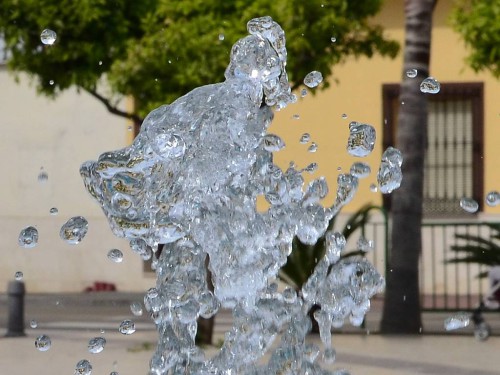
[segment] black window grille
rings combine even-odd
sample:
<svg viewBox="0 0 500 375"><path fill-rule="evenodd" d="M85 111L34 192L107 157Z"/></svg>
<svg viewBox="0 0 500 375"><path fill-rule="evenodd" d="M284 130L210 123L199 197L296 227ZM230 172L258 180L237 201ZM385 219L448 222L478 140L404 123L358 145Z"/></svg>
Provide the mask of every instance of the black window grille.
<svg viewBox="0 0 500 375"><path fill-rule="evenodd" d="M454 216L468 215L461 208L459 204L460 199L464 197L476 199L482 209L483 190L483 83L441 83L441 90L437 95L428 95L428 123L425 162L424 169L424 193L423 212L425 217ZM399 85L383 85L384 148L390 145L395 145L395 134L399 105Z"/></svg>

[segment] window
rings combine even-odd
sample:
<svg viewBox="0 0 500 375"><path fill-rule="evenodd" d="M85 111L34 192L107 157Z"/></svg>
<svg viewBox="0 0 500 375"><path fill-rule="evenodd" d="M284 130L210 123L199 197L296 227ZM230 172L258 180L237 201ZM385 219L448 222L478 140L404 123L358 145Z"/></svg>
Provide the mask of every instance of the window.
<svg viewBox="0 0 500 375"><path fill-rule="evenodd" d="M464 197L472 197L478 202L481 209L483 198L483 83L442 83L440 91L437 95L429 95L428 116L428 124L424 173L424 193L423 212L425 217L457 216L466 214L458 204L459 200ZM399 84L383 85L384 149L391 145L395 145L395 132L396 128L399 96Z"/></svg>

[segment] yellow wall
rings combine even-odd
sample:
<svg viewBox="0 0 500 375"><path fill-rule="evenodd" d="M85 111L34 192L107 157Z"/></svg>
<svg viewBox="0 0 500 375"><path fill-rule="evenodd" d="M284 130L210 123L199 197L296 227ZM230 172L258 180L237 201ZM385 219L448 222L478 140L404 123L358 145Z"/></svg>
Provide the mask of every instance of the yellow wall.
<svg viewBox="0 0 500 375"><path fill-rule="evenodd" d="M366 202L381 203L381 194L370 192L369 185L376 182L376 176L382 152L382 85L386 83L398 83L402 75L402 50L395 60L377 56L372 58L349 59L344 65L334 67L334 76L339 82L330 79L330 89L301 98L298 91L299 102L278 113L269 131L279 135L285 140L287 148L275 154L275 161L283 167L287 166L290 160L294 160L300 168L315 160L319 165L318 171L312 177L326 176L330 187L330 193L324 204L331 204L335 195L338 167L342 168L342 172L348 172L352 162L363 161L371 166L372 172L369 177L360 181L359 191L352 203L345 207L344 212L353 212ZM492 190L500 190L500 175L496 169L497 158L494 145L500 144L500 133L496 129L499 124L498 98L500 98L500 83L487 73L475 74L464 62L466 52L458 34L452 31L447 20L449 13L451 1L440 0L435 10L430 73L441 82L485 82L485 185L485 194ZM346 151L348 133L348 125L351 120L370 124L377 129L377 142L374 152L367 158L353 158ZM388 37L397 39L403 47L404 35L404 13L402 0L387 1L384 9L373 21L384 26ZM307 153L307 146L299 143L300 135L305 132L311 133L311 141L318 143L318 151L314 153ZM500 207L493 209L486 206L485 213L500 213ZM341 117L344 112L349 117L345 120ZM294 114L300 115L300 119L293 119Z"/></svg>

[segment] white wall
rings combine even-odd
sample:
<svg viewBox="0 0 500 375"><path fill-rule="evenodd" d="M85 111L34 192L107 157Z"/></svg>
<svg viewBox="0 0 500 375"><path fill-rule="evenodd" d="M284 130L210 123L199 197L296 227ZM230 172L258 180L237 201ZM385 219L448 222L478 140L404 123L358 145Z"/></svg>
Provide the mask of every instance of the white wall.
<svg viewBox="0 0 500 375"><path fill-rule="evenodd" d="M154 278L144 275L141 260L129 250L127 242L114 238L99 207L85 190L79 174L79 166L84 161L97 158L101 152L125 147L131 138L128 130L129 124L123 119L109 114L101 104L85 93L79 94L72 89L53 100L38 95L26 76L22 76L18 85L4 67L0 67L0 175L0 292L17 271L22 271L28 292L79 292L96 281L114 282L121 291L142 291L154 285ZM77 215L85 216L89 222L88 236L78 245L72 246L65 243L59 238L59 229L66 220ZM31 249L25 249L18 246L17 239L21 229L29 225L35 225L39 231L39 245ZM106 258L108 250L115 247L121 249L125 255L123 263L115 264ZM37 177L42 166L48 174L48 182L40 183ZM56 217L49 214L50 207L58 207L59 213Z"/></svg>

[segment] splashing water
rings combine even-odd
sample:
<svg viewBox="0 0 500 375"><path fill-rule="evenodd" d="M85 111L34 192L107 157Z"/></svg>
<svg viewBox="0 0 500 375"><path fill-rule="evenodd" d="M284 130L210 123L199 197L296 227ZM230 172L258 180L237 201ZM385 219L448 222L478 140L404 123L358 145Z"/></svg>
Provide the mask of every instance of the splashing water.
<svg viewBox="0 0 500 375"><path fill-rule="evenodd" d="M358 178L365 178L371 173L371 169L369 165L365 163L361 162L357 162L352 165L350 169L350 174Z"/></svg>
<svg viewBox="0 0 500 375"><path fill-rule="evenodd" d="M497 191L490 191L486 196L485 201L488 206L493 207L494 207L500 204L500 193Z"/></svg>
<svg viewBox="0 0 500 375"><path fill-rule="evenodd" d="M308 133L304 133L300 138L299 142L302 144L305 144L309 142L310 140L310 134Z"/></svg>
<svg viewBox="0 0 500 375"><path fill-rule="evenodd" d="M342 325L347 317L352 324L359 325L370 306L369 298L383 288L384 280L366 259L353 257L340 259L346 240L339 234L327 230L329 220L352 199L358 187L358 178L352 174L339 174L334 205L323 208L321 201L329 191L325 178L317 178L306 186L302 173L315 171L318 164L312 163L301 171L292 163L285 171L272 162L272 153L285 146L280 137L265 133L273 118L271 107L280 109L297 100L291 93L285 69L287 56L284 31L269 16L248 21L249 35L241 39L233 46L224 82L200 87L173 102L155 109L144 120L140 132L130 147L102 154L97 160L84 163L80 170L87 190L101 206L115 235L128 239L132 250L144 259L150 258L157 275L156 286L148 291L144 298L145 309L156 324L159 335L158 345L150 363L150 375L177 373L204 374L262 374L285 373L335 374L322 370L317 360L320 348L306 350L305 338L311 327L308 312L314 304L321 307L315 314L324 344L323 357L327 362L335 360L335 352L331 345L330 327ZM280 294L274 281L290 253L294 236L307 244L315 244L325 234L328 249L299 294L289 288ZM206 359L204 351L195 344L198 317L212 317L220 307L233 309L233 324L222 347L214 357ZM369 125L357 124L348 147L357 156L367 155L373 149L376 131ZM133 322L125 319L118 330L126 335L136 330ZM256 203L259 196L264 196L270 207L264 212L258 212ZM213 292L207 286L205 261L209 262ZM263 363L262 358L280 334L280 338L270 354L268 363ZM320 84L317 71L309 84ZM131 304L132 313L143 307Z"/></svg>
<svg viewBox="0 0 500 375"><path fill-rule="evenodd" d="M57 38L57 36L56 32L50 29L45 29L41 32L40 37L40 39L43 44L48 45L53 45L55 42Z"/></svg>
<svg viewBox="0 0 500 375"><path fill-rule="evenodd" d="M140 302L132 302L130 305L130 309L133 315L138 316L142 316L143 312L142 305Z"/></svg>
<svg viewBox="0 0 500 375"><path fill-rule="evenodd" d="M387 194L400 187L402 180L402 174L401 169L403 158L401 152L397 149L392 147L388 147L384 152L382 156L382 160L377 176L377 180L379 185L379 189L383 194Z"/></svg>
<svg viewBox="0 0 500 375"><path fill-rule="evenodd" d="M14 277L16 281L22 281L24 276L23 272L19 271L15 272L15 273Z"/></svg>

